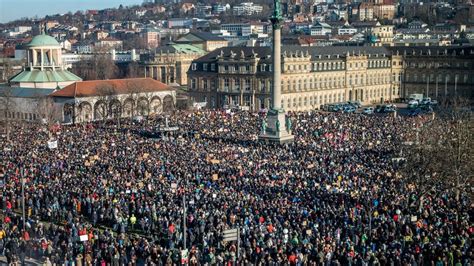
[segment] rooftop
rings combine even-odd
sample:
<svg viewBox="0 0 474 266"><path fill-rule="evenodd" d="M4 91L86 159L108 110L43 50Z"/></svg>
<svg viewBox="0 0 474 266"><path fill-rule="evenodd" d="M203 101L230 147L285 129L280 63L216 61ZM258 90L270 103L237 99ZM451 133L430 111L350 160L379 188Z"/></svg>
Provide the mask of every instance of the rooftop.
<svg viewBox="0 0 474 266"><path fill-rule="evenodd" d="M31 41L27 46L28 47L34 47L51 46L55 46L59 47L60 45L55 38L45 34L41 34L34 37L33 38Z"/></svg>
<svg viewBox="0 0 474 266"><path fill-rule="evenodd" d="M90 97L99 96L105 92L100 91L104 88L108 88L113 89L115 95L116 94L143 93L162 91L167 91L174 90L169 86L156 80L149 78L132 78L128 79L97 80L85 81L79 81L69 85L51 94L51 96L58 97L64 97L68 98L73 97ZM134 91L136 87L136 91Z"/></svg>
<svg viewBox="0 0 474 266"><path fill-rule="evenodd" d="M177 42L196 41L225 41L225 39L223 38L208 32L191 32L187 34L178 39Z"/></svg>
<svg viewBox="0 0 474 266"><path fill-rule="evenodd" d="M170 53L189 54L193 54L197 53L199 54L203 54L207 53L204 50L192 45L188 44L176 44L172 43L174 44L169 44L169 45L156 48L155 52L156 54L163 53Z"/></svg>
<svg viewBox="0 0 474 266"><path fill-rule="evenodd" d="M313 59L318 58L321 56L335 55L344 56L348 53L351 54L370 54L374 55L377 54L381 55L383 54L388 55L392 54L390 50L384 47L360 46L338 46L304 47L293 45L281 46L281 52L291 54L299 53L303 52L305 54L307 53L311 55ZM223 47L215 50L199 58L194 62L211 62L216 60L218 56L230 57L231 53L235 54L235 58L239 59L242 54L247 57L251 56L254 52L258 58L270 58L272 54L271 47Z"/></svg>
<svg viewBox="0 0 474 266"><path fill-rule="evenodd" d="M52 89L40 88L42 89L34 88L17 87L1 86L0 84L0 95L4 95L4 93L6 93L15 98L36 98L46 96L52 93L56 89Z"/></svg>
<svg viewBox="0 0 474 266"><path fill-rule="evenodd" d="M66 70L51 70L49 69L41 71L36 69L32 70L25 70L16 75L9 80L12 82L26 82L39 83L54 82L77 81L81 80L81 78L70 72Z"/></svg>

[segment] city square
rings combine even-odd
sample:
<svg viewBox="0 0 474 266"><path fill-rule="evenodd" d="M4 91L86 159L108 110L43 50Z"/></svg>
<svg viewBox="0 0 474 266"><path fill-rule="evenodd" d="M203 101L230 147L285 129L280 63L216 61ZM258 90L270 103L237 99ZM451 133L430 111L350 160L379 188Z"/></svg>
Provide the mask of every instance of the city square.
<svg viewBox="0 0 474 266"><path fill-rule="evenodd" d="M140 265L180 263L183 246L183 219L186 224L186 237L190 264L280 264L287 263L314 264L337 263L344 265L370 263L383 265L393 263L455 263L469 264L471 252L469 245L472 234L470 190L464 190L459 201L455 201L455 193L440 186L426 193L421 199L426 207L421 209L418 183L402 176L392 158L398 157L402 143L417 140L413 124L426 123L432 118L410 117L398 118L332 113L307 112L290 114L294 122L295 142L287 145L258 143L260 114L246 112L200 111L195 113L177 112L168 116L169 124L179 127L179 132L168 133L166 140L143 137L142 130L153 130L165 122L163 115L141 122L123 121L120 128L113 122L61 127L53 134L57 140L57 149L48 149L48 132L40 129L15 128L15 142L1 144L2 174L8 178L2 189L3 232L8 234L1 241L20 258L26 256L58 263L75 262L82 258L93 265L104 262L111 265L121 265L134 262ZM235 242L223 242L222 231L237 227L241 230L240 248ZM25 194L26 224L21 221L22 188ZM186 194L186 214L183 218L183 194ZM79 241L86 234L88 241Z"/></svg>
<svg viewBox="0 0 474 266"><path fill-rule="evenodd" d="M49 18L21 20L0 24L1 72L0 105L0 265L116 266L129 265L402 265L468 266L473 264L473 137L474 127L472 98L474 46L468 44L470 35L469 5L459 2L455 13L440 9L439 17L455 17L458 28L449 44L443 32L436 45L425 40L424 24L410 15L423 16L422 8L410 12L411 3L386 1L341 3L331 12L321 11L326 3L312 3L310 36L326 35L334 40L311 45L287 43L304 29L303 25L295 32L288 31L303 13L303 5L294 4L294 13L291 1L275 0L271 3L236 3L206 7L202 4L182 3L180 10L163 15L169 4L146 0L142 5L56 15L58 20L78 26L63 25ZM256 25L268 25L267 32L243 35L244 27L234 22L211 31L194 18L189 29L188 15L224 20L231 14L240 19L262 16ZM95 20L106 21L109 16L126 22L124 30L138 38L123 47L122 25L95 25ZM81 39L72 54L65 36ZM333 26L351 39L330 33L334 17L341 23ZM147 18L165 18L165 23L147 22ZM427 17L432 29L444 28ZM421 33L414 42L407 36L413 33ZM145 30L132 19L148 25ZM80 17L89 24L73 22ZM394 33L407 35L399 39Z"/></svg>

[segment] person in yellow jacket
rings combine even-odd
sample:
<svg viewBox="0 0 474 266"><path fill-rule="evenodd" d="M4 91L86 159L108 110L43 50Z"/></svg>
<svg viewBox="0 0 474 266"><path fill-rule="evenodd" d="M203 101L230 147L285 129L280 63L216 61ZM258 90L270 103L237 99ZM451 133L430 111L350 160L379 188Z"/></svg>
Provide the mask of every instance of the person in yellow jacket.
<svg viewBox="0 0 474 266"><path fill-rule="evenodd" d="M6 231L2 228L0 228L0 240L2 240L6 235Z"/></svg>
<svg viewBox="0 0 474 266"><path fill-rule="evenodd" d="M131 217L130 216L130 221L132 228L132 230L134 230L134 226L136 223L137 219L133 213Z"/></svg>

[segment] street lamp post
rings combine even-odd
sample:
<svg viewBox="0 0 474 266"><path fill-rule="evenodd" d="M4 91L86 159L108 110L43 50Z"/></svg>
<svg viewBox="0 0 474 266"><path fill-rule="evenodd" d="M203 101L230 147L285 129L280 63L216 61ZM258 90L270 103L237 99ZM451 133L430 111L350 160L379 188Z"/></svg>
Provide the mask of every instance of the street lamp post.
<svg viewBox="0 0 474 266"><path fill-rule="evenodd" d="M187 232L186 225L186 196L185 198L186 192L186 187L184 184L183 197L182 199L183 203L183 250L186 250L186 230Z"/></svg>
<svg viewBox="0 0 474 266"><path fill-rule="evenodd" d="M21 172L21 185L22 203L22 213L23 227L23 231L25 231L25 225L26 221L25 214L25 197L24 188L25 184L24 177L24 171L22 167Z"/></svg>

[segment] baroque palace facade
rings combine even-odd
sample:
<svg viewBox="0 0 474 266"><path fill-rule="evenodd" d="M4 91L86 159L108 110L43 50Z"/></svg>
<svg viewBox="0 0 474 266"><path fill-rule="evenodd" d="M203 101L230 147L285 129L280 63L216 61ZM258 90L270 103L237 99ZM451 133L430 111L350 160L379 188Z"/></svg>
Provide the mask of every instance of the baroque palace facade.
<svg viewBox="0 0 474 266"><path fill-rule="evenodd" d="M401 92L401 97L405 98L414 93L421 93L435 99L455 97L474 98L474 46L440 47L390 47L393 53L402 54L404 59L404 69L403 82Z"/></svg>
<svg viewBox="0 0 474 266"><path fill-rule="evenodd" d="M385 47L354 47L348 46L314 47L282 46L282 106L287 110L301 111L319 108L322 104L350 101L359 101L363 103L374 103L399 98L403 71L403 59L401 55L393 54ZM218 108L226 106L248 106L252 111L270 107L272 80L272 60L270 47L226 47L214 51L193 61L188 72L188 91L194 102L207 102L207 108Z"/></svg>

